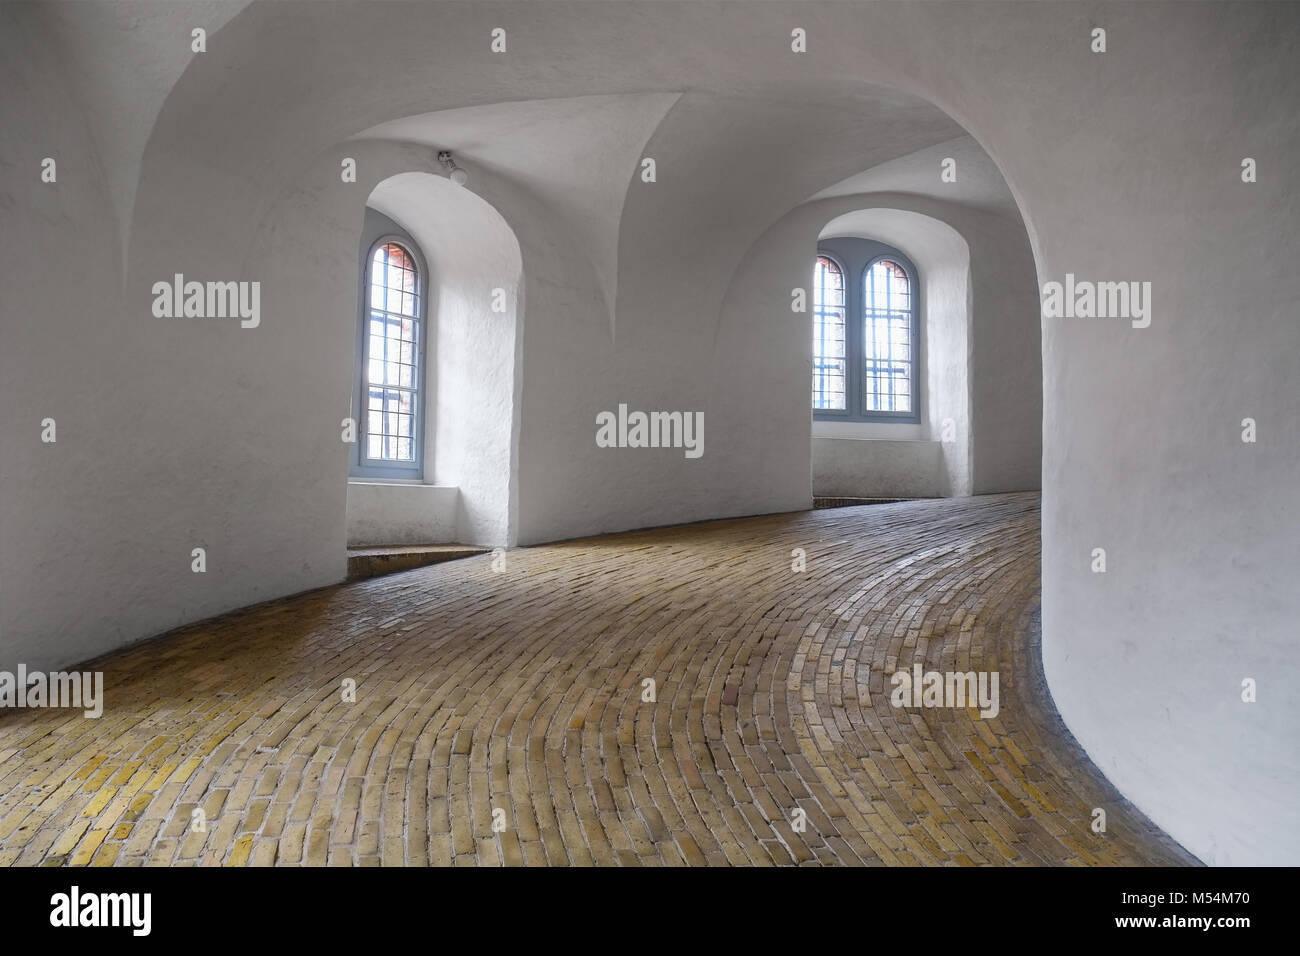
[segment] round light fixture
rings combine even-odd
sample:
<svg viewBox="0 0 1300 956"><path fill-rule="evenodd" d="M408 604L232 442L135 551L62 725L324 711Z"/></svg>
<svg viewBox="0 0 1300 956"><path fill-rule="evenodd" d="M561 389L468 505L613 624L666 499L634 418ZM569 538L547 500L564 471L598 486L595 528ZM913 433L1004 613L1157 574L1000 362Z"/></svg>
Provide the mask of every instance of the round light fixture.
<svg viewBox="0 0 1300 956"><path fill-rule="evenodd" d="M468 179L468 175L466 171L459 167L455 162L451 152L447 150L443 150L438 153L438 160L447 172L450 180L455 184L459 186L464 186Z"/></svg>

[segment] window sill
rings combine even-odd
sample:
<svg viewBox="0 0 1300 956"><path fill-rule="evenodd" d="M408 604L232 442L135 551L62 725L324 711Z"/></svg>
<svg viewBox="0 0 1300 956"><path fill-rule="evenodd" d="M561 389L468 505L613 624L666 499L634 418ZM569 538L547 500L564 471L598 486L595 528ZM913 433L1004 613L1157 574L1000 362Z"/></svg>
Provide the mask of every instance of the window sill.
<svg viewBox="0 0 1300 956"><path fill-rule="evenodd" d="M874 436L828 435L815 435L814 438L836 441L849 441L882 442L891 444L906 443L933 444L942 444L941 440L926 438L907 438L899 437L895 438Z"/></svg>
<svg viewBox="0 0 1300 956"><path fill-rule="evenodd" d="M926 425L919 423L888 422L888 423L814 419L811 430L813 438L901 440L925 440L930 438L930 430Z"/></svg>
<svg viewBox="0 0 1300 956"><path fill-rule="evenodd" d="M348 485L397 485L453 488L456 486L440 486L422 479L410 478L389 478L365 476L349 476Z"/></svg>

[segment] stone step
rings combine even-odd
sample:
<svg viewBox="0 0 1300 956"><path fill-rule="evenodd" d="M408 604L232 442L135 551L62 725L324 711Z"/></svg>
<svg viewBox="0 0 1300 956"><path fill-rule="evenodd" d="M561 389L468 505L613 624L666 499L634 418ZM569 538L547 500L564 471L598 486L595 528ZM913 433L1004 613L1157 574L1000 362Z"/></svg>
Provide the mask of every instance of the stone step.
<svg viewBox="0 0 1300 956"><path fill-rule="evenodd" d="M895 503L904 501L927 500L915 498L873 497L820 496L814 496L813 503L814 509L847 507L878 504Z"/></svg>
<svg viewBox="0 0 1300 956"><path fill-rule="evenodd" d="M457 544L438 545L416 545L381 547L350 548L347 552L347 581L355 581L491 552L489 548Z"/></svg>

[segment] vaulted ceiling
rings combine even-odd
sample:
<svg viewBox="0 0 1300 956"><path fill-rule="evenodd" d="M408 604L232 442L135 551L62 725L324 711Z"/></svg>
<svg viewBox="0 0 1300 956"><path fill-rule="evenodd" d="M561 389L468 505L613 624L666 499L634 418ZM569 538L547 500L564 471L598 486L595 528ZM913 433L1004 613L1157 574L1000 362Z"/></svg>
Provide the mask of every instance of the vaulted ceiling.
<svg viewBox="0 0 1300 956"><path fill-rule="evenodd" d="M608 303L613 301L627 186L643 152L658 159L661 176L675 181L674 205L646 203L627 242L629 254L655 256L666 232L694 235L704 247L740 226L753 233L814 194L929 189L936 179L906 156L956 139L964 174L947 199L1009 208L1011 195L979 146L941 110L911 95L815 69L751 69L750 59L758 47L784 42L766 26L719 15L708 5L627 11L623 29L640 29L657 56L628 61L616 35L603 44L584 4L548 4L545 17L524 8L492 12L471 4L333 4L200 0L163 5L130 1L111 4L49 4L34 9L31 22L74 69L67 80L81 100L109 189L126 255L140 182L183 153L236 179L278 177L286 186L319 151L350 138L398 139L456 151L463 166L508 179L536 195L586 248ZM489 30L499 22L509 31L509 54L487 52ZM206 53L191 52L191 30L207 30ZM520 77L537 98L519 101ZM572 28L581 21L587 36L579 43Z"/></svg>

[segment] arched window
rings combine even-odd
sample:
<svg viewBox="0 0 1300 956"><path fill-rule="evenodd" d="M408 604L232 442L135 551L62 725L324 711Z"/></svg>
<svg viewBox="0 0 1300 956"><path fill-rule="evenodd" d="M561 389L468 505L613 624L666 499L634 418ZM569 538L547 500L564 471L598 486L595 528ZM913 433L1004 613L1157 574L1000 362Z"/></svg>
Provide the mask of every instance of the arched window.
<svg viewBox="0 0 1300 956"><path fill-rule="evenodd" d="M888 258L879 258L865 268L863 276L863 412L868 415L884 413L911 416L914 409L914 370L913 311L910 278L906 269L898 262Z"/></svg>
<svg viewBox="0 0 1300 956"><path fill-rule="evenodd" d="M846 306L844 276L843 271L834 260L826 256L818 256L815 265L813 288L813 409L844 410L846 406Z"/></svg>
<svg viewBox="0 0 1300 956"><path fill-rule="evenodd" d="M873 240L853 238L825 239L815 263L813 292L814 340L813 412L819 420L919 423L917 278L913 265L897 250ZM855 285L845 282L845 275L859 274L862 280Z"/></svg>
<svg viewBox="0 0 1300 956"><path fill-rule="evenodd" d="M357 473L369 476L419 478L422 471L424 311L424 286L416 254L403 243L389 237L373 244L366 267L361 339L360 402Z"/></svg>

